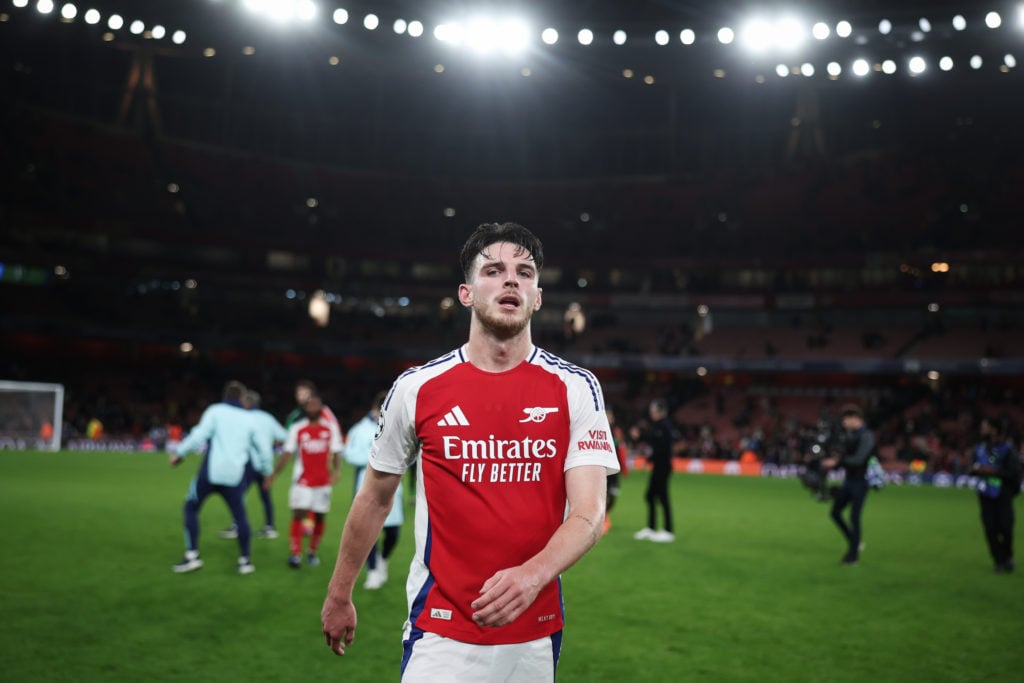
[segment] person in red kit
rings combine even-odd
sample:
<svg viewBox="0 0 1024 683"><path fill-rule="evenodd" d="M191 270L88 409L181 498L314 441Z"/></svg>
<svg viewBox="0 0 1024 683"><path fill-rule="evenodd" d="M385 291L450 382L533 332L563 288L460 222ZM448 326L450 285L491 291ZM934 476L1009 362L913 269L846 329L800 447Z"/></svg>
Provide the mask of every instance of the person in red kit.
<svg viewBox="0 0 1024 683"><path fill-rule="evenodd" d="M321 562L316 554L325 529L325 517L330 509L332 488L340 473L342 440L336 423L323 420L321 399L315 395L310 397L304 407L305 417L291 425L282 455L273 472L265 481L264 486L268 489L293 456L297 455L293 468L293 481L289 493L289 506L293 512L290 530L290 554L287 564L296 569L300 567L304 538L303 522L311 512L314 518L314 527L310 537L307 561L310 566L318 566Z"/></svg>
<svg viewBox="0 0 1024 683"><path fill-rule="evenodd" d="M599 382L591 373L532 345L530 321L542 301L539 275L544 262L541 242L528 229L513 223L480 225L464 245L460 256L465 278L458 297L471 316L468 342L456 350L399 376L384 401L364 480L349 513L321 615L326 644L339 656L353 643L358 618L351 597L360 570L392 506L395 491L406 469L419 459L414 523L415 551L406 585L409 613L404 631L402 681L456 683L498 680L527 683L553 682L564 627L560 575L578 560L601 538L606 501L606 477L619 468Z"/></svg>

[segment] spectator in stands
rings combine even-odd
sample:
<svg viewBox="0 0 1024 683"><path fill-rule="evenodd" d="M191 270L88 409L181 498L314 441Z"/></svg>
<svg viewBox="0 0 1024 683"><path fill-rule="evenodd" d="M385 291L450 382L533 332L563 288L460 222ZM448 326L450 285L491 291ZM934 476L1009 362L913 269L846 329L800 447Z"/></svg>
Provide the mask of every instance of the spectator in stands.
<svg viewBox="0 0 1024 683"><path fill-rule="evenodd" d="M861 518L868 491L866 476L868 460L875 452L875 433L866 427L862 411L859 406L851 404L842 407L841 414L843 432L840 436L840 454L822 460L822 467L829 469L841 466L845 469L845 477L842 485L835 494L830 515L847 541L847 551L841 559L842 565L854 565L858 563L862 544ZM851 507L849 524L844 520L842 514L847 506Z"/></svg>
<svg viewBox="0 0 1024 683"><path fill-rule="evenodd" d="M1009 573L1014 571L1013 549L1014 515L1013 499L1021 492L1021 465L1020 456L1008 435L1008 427L1006 421L982 419L980 427L981 442L975 447L972 472L979 477L978 494L984 531L991 555L994 561L996 573Z"/></svg>

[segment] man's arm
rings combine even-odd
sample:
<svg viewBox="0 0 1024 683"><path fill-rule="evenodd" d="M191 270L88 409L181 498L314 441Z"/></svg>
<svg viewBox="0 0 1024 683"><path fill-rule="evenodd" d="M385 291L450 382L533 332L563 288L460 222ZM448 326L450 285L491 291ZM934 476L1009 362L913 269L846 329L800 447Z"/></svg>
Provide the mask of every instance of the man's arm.
<svg viewBox="0 0 1024 683"><path fill-rule="evenodd" d="M282 454L271 473L264 478L263 483L264 490L269 490L273 483L289 462L292 456L291 451L285 449Z"/></svg>
<svg viewBox="0 0 1024 683"><path fill-rule="evenodd" d="M351 600L354 584L369 553L380 534L385 520L391 509L395 492L403 475L380 472L368 466L363 485L356 495L346 521L334 571L330 580L321 615L323 630L327 644L337 655L344 655L346 647L353 642L357 623L356 610Z"/></svg>
<svg viewBox="0 0 1024 683"><path fill-rule="evenodd" d="M600 538L605 513L607 472L603 466L588 465L572 468L565 473L566 491L569 506L566 518L541 551L521 565L498 571L483 584L480 597L472 603L474 621L481 626L499 627L509 624L521 615L535 600L541 589L580 559Z"/></svg>

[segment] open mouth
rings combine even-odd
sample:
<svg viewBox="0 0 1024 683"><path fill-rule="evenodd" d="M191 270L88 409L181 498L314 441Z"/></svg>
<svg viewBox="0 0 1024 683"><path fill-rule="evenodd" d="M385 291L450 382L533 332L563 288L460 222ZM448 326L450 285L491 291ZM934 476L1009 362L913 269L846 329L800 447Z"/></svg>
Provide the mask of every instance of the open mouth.
<svg viewBox="0 0 1024 683"><path fill-rule="evenodd" d="M514 309L520 307L520 302L519 298L513 295L506 295L501 297L498 301L499 305L503 308L510 309Z"/></svg>

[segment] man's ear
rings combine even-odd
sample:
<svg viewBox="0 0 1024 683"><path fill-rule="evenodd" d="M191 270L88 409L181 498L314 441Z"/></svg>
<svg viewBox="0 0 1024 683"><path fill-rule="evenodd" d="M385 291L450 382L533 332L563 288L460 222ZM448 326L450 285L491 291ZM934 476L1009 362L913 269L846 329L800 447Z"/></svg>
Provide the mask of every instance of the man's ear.
<svg viewBox="0 0 1024 683"><path fill-rule="evenodd" d="M538 288L537 293L536 300L534 306L535 311L540 309L542 305L542 289Z"/></svg>
<svg viewBox="0 0 1024 683"><path fill-rule="evenodd" d="M464 283L459 285L458 296L460 303L465 307L471 307L473 304L473 295L471 287L468 284Z"/></svg>

